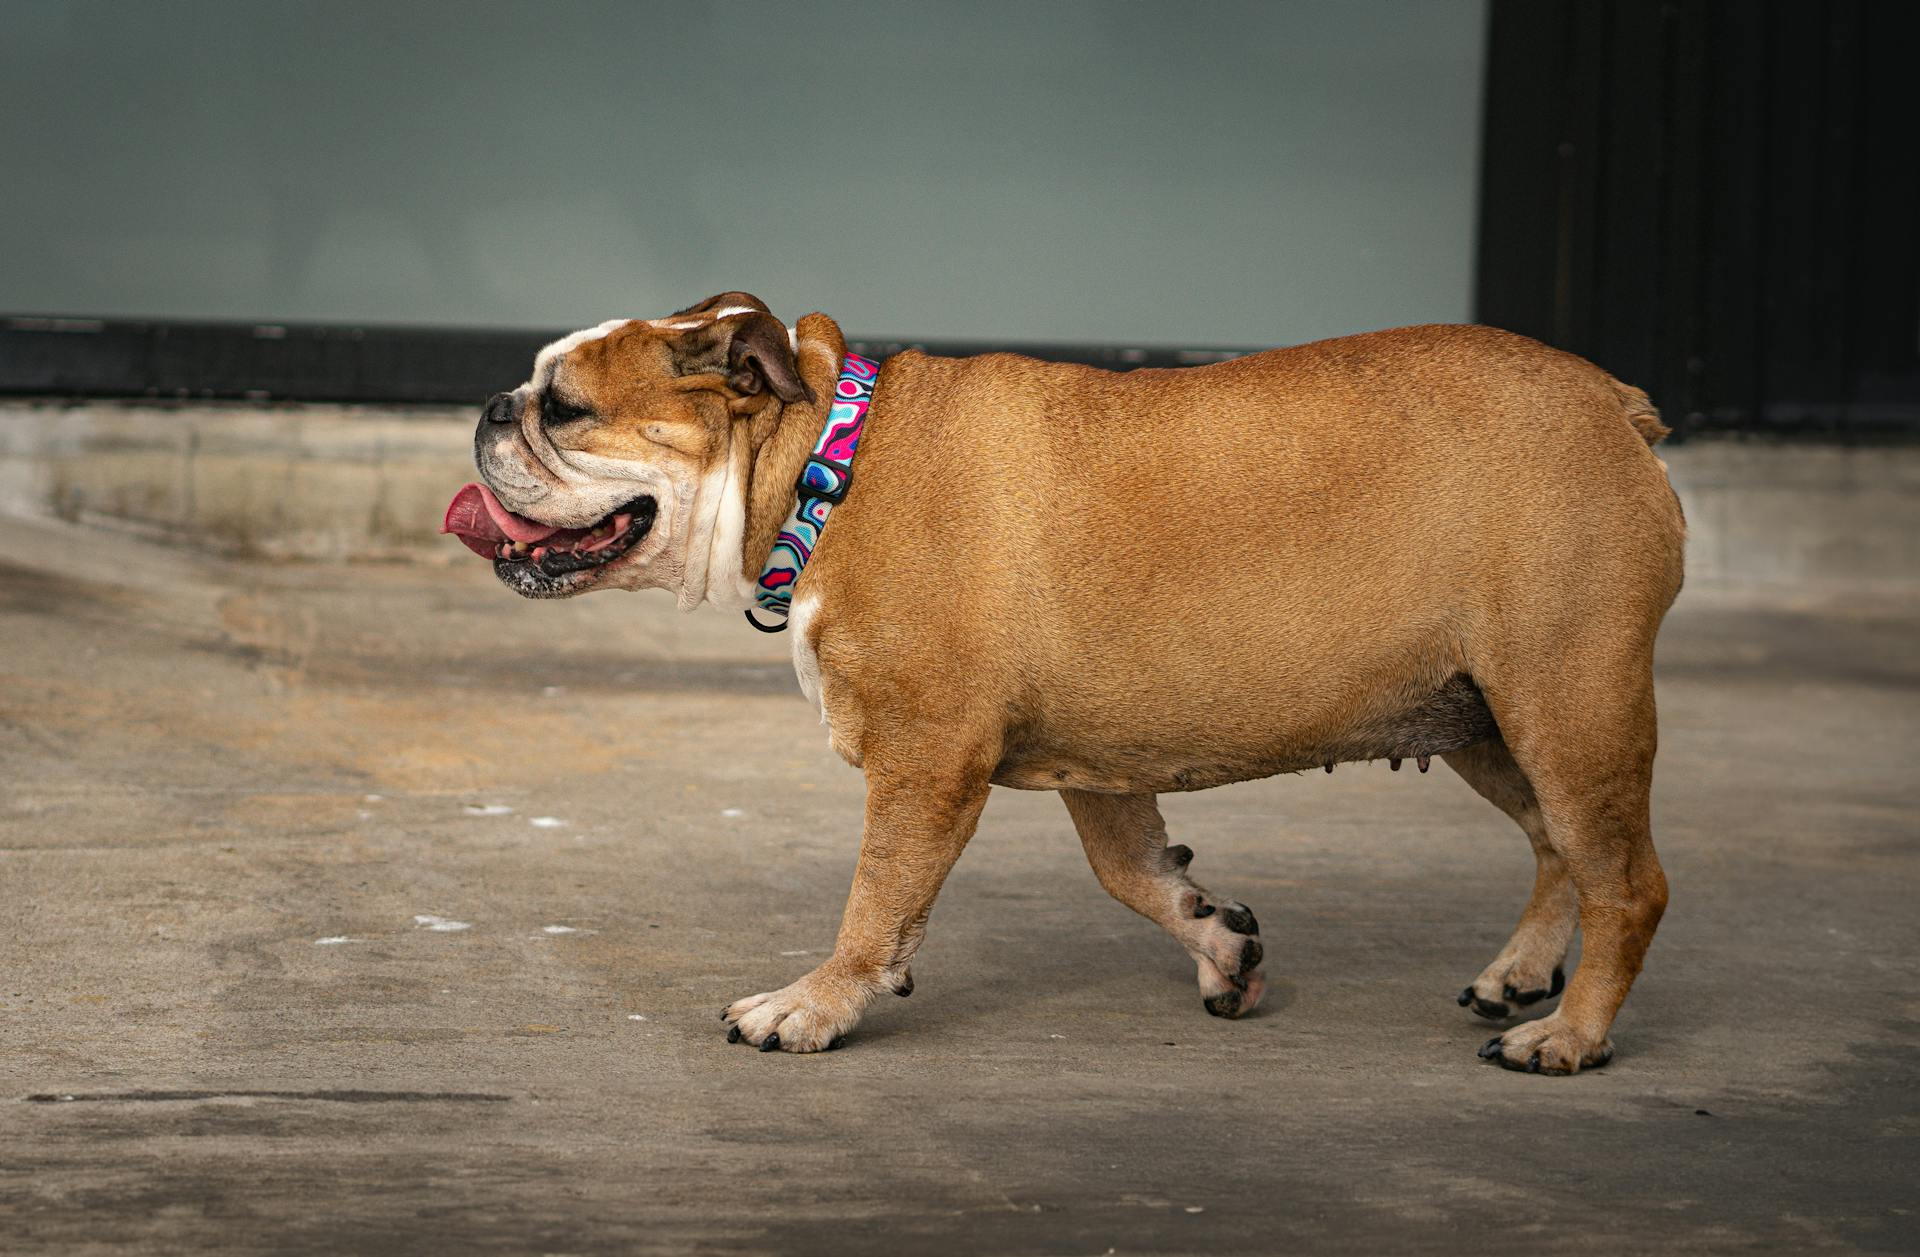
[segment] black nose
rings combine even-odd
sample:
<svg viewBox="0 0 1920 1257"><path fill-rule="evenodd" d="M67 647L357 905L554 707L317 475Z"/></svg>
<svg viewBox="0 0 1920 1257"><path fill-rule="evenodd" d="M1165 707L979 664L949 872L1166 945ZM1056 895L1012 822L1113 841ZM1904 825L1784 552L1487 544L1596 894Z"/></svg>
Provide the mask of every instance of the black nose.
<svg viewBox="0 0 1920 1257"><path fill-rule="evenodd" d="M514 422L512 393L500 392L489 398L483 410L482 423L505 424Z"/></svg>

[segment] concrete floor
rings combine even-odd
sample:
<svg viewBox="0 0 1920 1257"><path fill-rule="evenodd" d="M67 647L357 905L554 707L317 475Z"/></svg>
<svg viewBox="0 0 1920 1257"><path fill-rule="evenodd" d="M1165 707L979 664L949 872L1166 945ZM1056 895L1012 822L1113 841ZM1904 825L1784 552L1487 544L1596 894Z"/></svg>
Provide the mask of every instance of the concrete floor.
<svg viewBox="0 0 1920 1257"><path fill-rule="evenodd" d="M833 757L774 640L717 615L677 616L658 595L528 605L497 586L480 565L292 566L219 561L58 525L15 524L0 571L0 1247L8 1252L561 1253L1913 1252L1919 1249L1920 882L1919 609L1888 601L1796 606L1688 590L1663 639L1657 834L1675 897L1604 1071L1561 1080L1506 1073L1474 1058L1490 1031L1451 998L1502 943L1532 876L1523 838L1449 774L1353 767L1173 798L1166 810L1202 881L1258 909L1274 987L1260 1016L1230 1024L1203 1015L1186 958L1094 884L1056 799L999 791L936 911L911 1000L880 1003L841 1052L803 1059L727 1046L716 1014L727 1001L798 977L829 949L856 847L862 781Z"/></svg>

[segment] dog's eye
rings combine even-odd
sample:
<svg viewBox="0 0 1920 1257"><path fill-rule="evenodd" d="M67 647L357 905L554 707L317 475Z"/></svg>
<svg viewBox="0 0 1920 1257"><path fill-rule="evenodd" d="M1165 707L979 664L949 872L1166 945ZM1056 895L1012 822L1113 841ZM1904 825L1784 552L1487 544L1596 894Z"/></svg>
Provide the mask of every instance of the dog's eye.
<svg viewBox="0 0 1920 1257"><path fill-rule="evenodd" d="M590 413L588 409L569 402L548 392L543 401L542 419L547 425L555 426L571 422L585 417Z"/></svg>

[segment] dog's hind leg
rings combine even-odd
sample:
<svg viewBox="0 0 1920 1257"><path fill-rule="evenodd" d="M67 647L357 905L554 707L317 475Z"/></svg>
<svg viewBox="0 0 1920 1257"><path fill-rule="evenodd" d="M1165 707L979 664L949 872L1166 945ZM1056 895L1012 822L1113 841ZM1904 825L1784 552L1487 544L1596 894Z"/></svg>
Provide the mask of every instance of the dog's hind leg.
<svg viewBox="0 0 1920 1257"><path fill-rule="evenodd" d="M1563 963L1578 921L1578 902L1566 861L1551 846L1537 797L1503 741L1496 739L1443 755L1445 762L1477 792L1514 820L1529 838L1537 861L1536 877L1530 899L1510 940L1495 958L1459 996L1458 1002L1483 1017L1500 1020L1521 1008L1559 994L1565 983Z"/></svg>
<svg viewBox="0 0 1920 1257"><path fill-rule="evenodd" d="M1657 738L1649 636L1644 642L1591 640L1571 643L1535 675L1515 674L1488 686L1488 697L1515 761L1535 790L1551 848L1564 861L1577 894L1583 953L1558 1009L1546 1017L1516 1025L1482 1046L1481 1055L1509 1068L1561 1075L1605 1064L1614 1054L1608 1031L1638 972L1668 900L1667 882L1651 841L1648 800Z"/></svg>
<svg viewBox="0 0 1920 1257"><path fill-rule="evenodd" d="M1210 895L1186 875L1192 851L1183 845L1168 845L1165 824L1152 794L1114 795L1068 790L1060 792L1082 841L1088 860L1103 887L1118 901L1163 927L1195 959L1204 1006L1214 1016L1239 1017L1254 1009L1264 992L1265 982L1258 970L1263 954L1256 919L1244 905Z"/></svg>

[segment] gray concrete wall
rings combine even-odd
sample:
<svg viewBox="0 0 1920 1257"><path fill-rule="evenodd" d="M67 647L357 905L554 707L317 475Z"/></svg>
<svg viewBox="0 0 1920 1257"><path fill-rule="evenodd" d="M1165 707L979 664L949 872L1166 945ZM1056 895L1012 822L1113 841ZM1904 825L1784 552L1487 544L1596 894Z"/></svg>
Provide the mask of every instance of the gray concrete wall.
<svg viewBox="0 0 1920 1257"><path fill-rule="evenodd" d="M1469 314L1484 0L1223 0L1210 4L1004 0L950 6L867 0L685 2L292 0L39 0L0 6L0 312L557 327L666 313L721 290L750 288L788 316L825 308L855 332L916 336L1267 345Z"/></svg>
<svg viewBox="0 0 1920 1257"><path fill-rule="evenodd" d="M224 552L321 559L400 558L451 561L466 553L434 531L453 489L472 477L469 446L474 415L465 409L393 411L333 406L65 404L0 402L0 513L98 524ZM1661 449L1690 519L1689 587L1909 592L1920 579L1920 448L1850 447L1702 439Z"/></svg>

